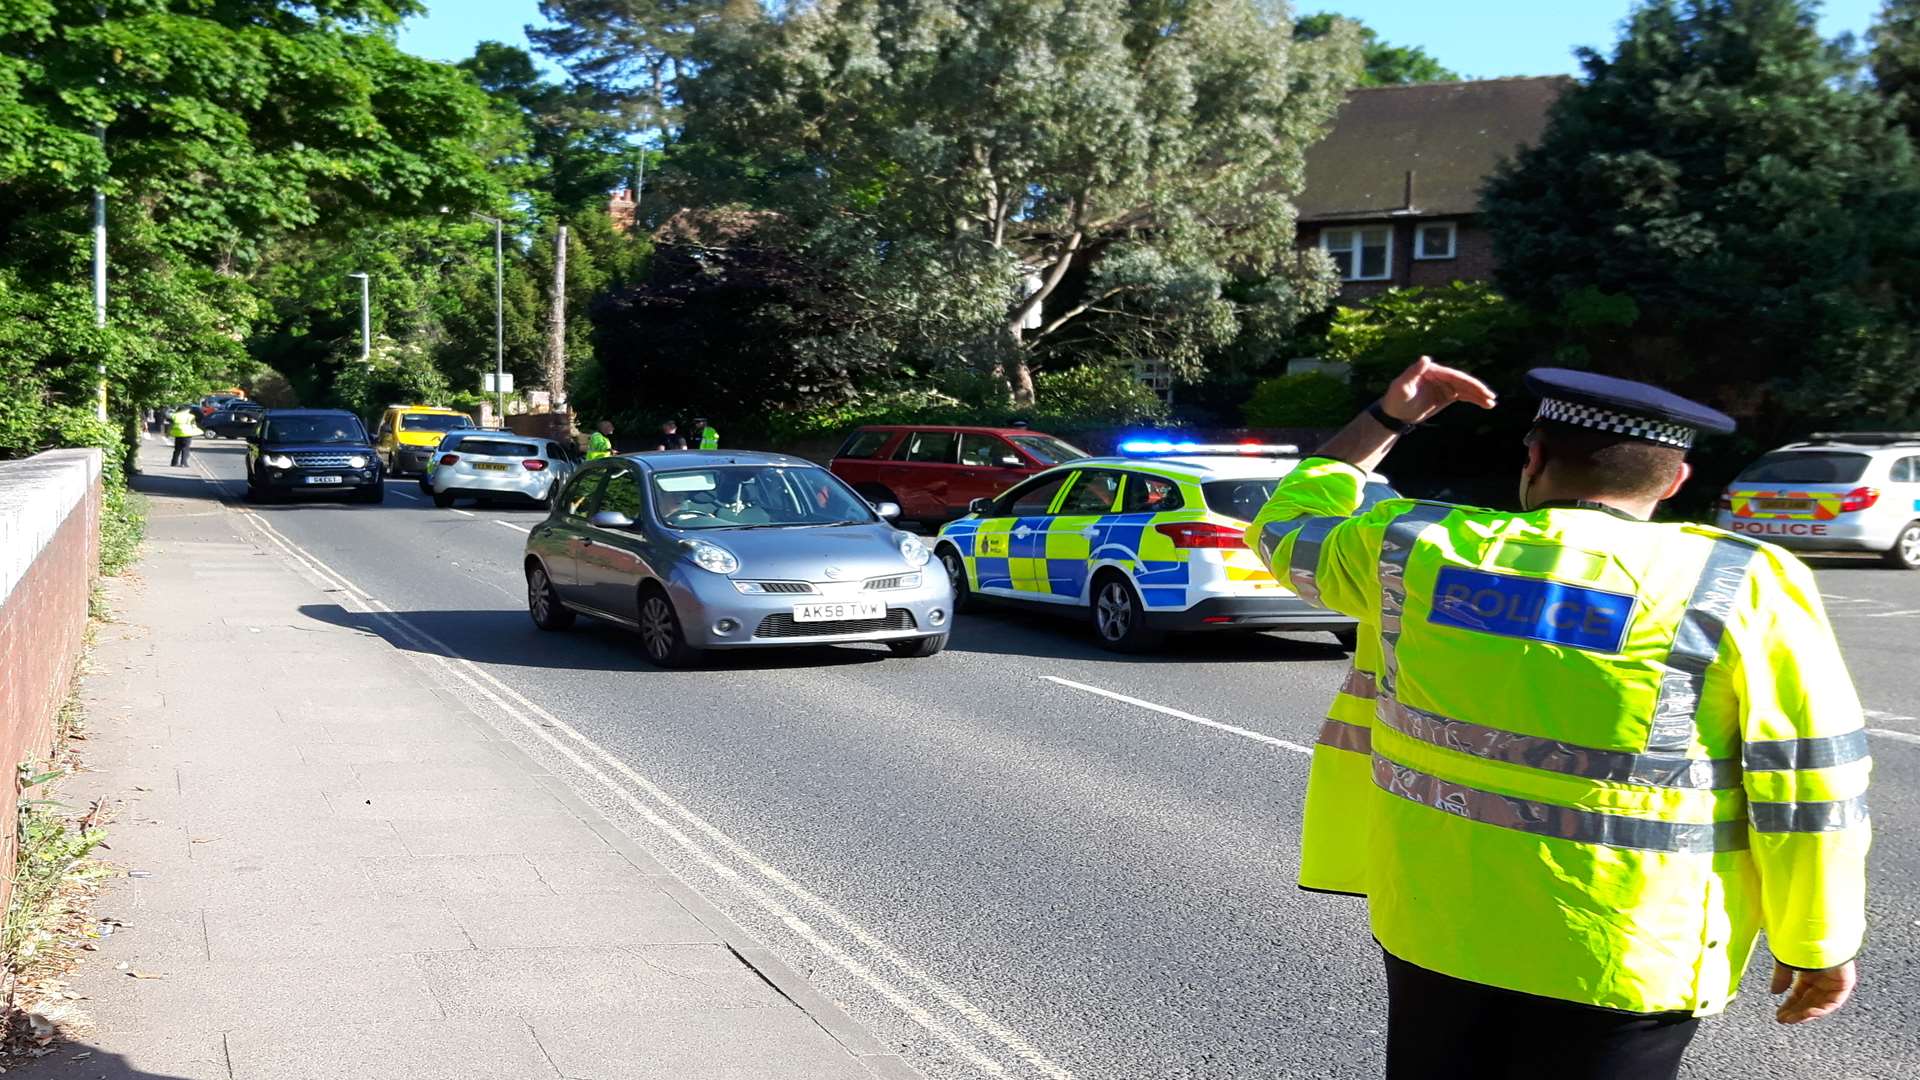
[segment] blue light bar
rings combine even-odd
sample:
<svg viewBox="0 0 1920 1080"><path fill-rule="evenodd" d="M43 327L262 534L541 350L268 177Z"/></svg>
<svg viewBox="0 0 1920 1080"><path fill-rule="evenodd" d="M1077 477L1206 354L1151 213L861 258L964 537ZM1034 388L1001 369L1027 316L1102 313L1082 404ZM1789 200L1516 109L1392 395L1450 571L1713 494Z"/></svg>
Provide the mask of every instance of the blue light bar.
<svg viewBox="0 0 1920 1080"><path fill-rule="evenodd" d="M1205 443L1189 440L1128 439L1120 443L1118 449L1122 455L1147 457L1161 455L1196 454L1214 454L1260 456L1298 454L1298 447L1290 444L1226 443Z"/></svg>

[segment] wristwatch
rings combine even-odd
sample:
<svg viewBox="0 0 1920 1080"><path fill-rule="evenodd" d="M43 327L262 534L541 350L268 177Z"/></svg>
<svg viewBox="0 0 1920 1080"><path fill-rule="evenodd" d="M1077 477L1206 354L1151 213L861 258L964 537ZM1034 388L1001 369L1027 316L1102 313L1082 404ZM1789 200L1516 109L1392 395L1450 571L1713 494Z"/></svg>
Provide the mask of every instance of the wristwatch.
<svg viewBox="0 0 1920 1080"><path fill-rule="evenodd" d="M1410 422L1397 419L1386 412L1380 400L1376 400L1366 407L1366 413L1387 430L1395 434L1402 434L1419 426L1418 422Z"/></svg>

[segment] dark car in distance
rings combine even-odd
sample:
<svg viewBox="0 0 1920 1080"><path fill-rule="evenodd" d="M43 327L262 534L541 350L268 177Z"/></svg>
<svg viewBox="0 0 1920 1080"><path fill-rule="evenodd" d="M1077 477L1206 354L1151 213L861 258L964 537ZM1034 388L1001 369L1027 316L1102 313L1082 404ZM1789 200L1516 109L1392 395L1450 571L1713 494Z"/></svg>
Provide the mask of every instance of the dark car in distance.
<svg viewBox="0 0 1920 1080"><path fill-rule="evenodd" d="M255 432L268 411L265 406L242 400L235 400L201 420L199 425L206 436L217 438L246 438Z"/></svg>
<svg viewBox="0 0 1920 1080"><path fill-rule="evenodd" d="M258 502L291 495L347 496L359 502L381 503L385 493L384 470L365 429L355 414L342 410L306 409L269 409L255 433L248 438L248 500Z"/></svg>
<svg viewBox="0 0 1920 1080"><path fill-rule="evenodd" d="M992 498L1024 479L1056 465L1088 457L1087 453L1055 436L1029 429L936 425L869 425L853 431L832 458L829 469L875 505L888 501L900 506L902 518L934 525L962 516L975 499Z"/></svg>

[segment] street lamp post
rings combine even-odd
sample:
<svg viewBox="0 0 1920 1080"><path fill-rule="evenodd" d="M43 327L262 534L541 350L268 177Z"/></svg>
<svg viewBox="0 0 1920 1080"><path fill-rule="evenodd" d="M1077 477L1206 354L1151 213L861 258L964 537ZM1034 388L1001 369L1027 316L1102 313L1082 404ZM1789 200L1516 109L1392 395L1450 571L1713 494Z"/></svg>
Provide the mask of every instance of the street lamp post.
<svg viewBox="0 0 1920 1080"><path fill-rule="evenodd" d="M358 279L361 287L361 363L370 365L370 279L368 274L363 272L349 273L350 278Z"/></svg>
<svg viewBox="0 0 1920 1080"><path fill-rule="evenodd" d="M499 422L504 428L507 414L504 372L503 263L503 222L501 218L473 212L472 216L492 224L494 228L496 267L496 365L495 374Z"/></svg>

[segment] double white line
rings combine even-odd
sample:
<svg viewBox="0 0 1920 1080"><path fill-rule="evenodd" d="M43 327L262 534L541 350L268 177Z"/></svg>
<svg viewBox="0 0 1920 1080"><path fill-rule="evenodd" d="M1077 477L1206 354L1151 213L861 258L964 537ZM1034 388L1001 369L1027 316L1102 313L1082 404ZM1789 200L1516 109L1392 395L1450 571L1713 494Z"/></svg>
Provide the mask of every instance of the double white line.
<svg viewBox="0 0 1920 1080"><path fill-rule="evenodd" d="M1071 1074L1020 1034L1007 1027L832 906L687 807L611 753L377 599L283 535L259 515L235 505L239 517L296 564L342 597L344 607L378 617L418 650L414 655L473 691L665 835L708 871L739 889L741 894L982 1072L992 1076L1038 1075L1053 1080L1071 1080ZM957 1015L972 1032L946 1021L913 996L916 992ZM805 910L826 927L819 927L800 912ZM872 959L872 964L855 955L856 949ZM848 943L829 939L830 932Z"/></svg>

